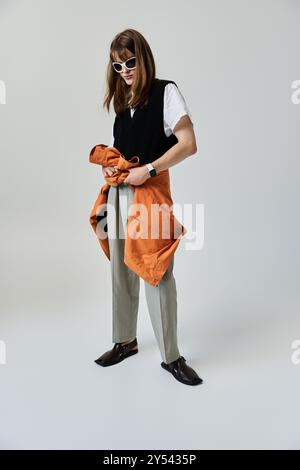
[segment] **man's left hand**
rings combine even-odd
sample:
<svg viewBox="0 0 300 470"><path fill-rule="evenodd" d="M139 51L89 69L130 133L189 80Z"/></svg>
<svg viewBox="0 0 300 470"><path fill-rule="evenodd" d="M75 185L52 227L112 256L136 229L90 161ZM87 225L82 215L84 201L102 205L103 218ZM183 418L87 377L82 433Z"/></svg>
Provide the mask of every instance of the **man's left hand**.
<svg viewBox="0 0 300 470"><path fill-rule="evenodd" d="M141 185L151 176L146 165L129 169L129 173L124 181L124 183L135 185Z"/></svg>

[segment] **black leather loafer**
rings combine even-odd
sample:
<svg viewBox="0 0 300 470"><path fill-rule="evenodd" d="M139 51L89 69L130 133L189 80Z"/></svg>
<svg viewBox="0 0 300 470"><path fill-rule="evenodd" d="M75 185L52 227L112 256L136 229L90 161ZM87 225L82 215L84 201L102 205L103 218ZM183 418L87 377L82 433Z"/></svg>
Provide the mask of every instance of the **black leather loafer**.
<svg viewBox="0 0 300 470"><path fill-rule="evenodd" d="M132 349L138 345L136 337L134 340L129 343L125 344L119 343L115 343L114 347L110 350L101 355L101 356L93 362L104 367L113 365L118 363L122 361L126 358L137 353L139 349Z"/></svg>
<svg viewBox="0 0 300 470"><path fill-rule="evenodd" d="M202 383L203 381L198 375L195 370L186 364L186 360L182 355L178 359L170 363L161 362L161 366L168 371L179 381L185 384L192 385L197 385Z"/></svg>

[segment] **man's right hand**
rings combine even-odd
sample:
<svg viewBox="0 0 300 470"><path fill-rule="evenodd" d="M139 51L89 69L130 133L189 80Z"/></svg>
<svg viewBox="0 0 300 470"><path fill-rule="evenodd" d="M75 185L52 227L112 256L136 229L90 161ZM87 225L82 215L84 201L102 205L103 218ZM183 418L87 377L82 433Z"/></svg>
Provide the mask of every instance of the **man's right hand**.
<svg viewBox="0 0 300 470"><path fill-rule="evenodd" d="M115 167L109 166L102 166L102 172L104 177L108 177L112 175L115 171Z"/></svg>

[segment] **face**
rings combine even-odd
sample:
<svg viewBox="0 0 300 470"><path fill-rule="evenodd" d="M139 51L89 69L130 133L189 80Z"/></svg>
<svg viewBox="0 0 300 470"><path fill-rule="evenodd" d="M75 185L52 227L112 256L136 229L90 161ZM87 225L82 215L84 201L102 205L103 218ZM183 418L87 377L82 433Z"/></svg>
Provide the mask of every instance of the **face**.
<svg viewBox="0 0 300 470"><path fill-rule="evenodd" d="M131 85L133 82L136 69L130 70L129 70L124 67L121 73L119 74L126 83L127 85ZM127 49L125 49L125 55L124 60L121 60L121 59L115 51L114 56L114 60L117 62L123 62L129 58L134 56L134 54L130 51Z"/></svg>

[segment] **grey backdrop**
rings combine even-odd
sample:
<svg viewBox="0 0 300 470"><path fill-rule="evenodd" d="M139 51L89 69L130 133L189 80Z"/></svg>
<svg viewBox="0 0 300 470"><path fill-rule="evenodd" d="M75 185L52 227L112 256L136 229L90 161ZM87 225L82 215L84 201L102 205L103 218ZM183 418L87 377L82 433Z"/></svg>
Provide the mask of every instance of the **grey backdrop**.
<svg viewBox="0 0 300 470"><path fill-rule="evenodd" d="M192 0L188 2L65 0L0 0L0 78L6 89L6 101L0 105L1 197L1 257L2 275L0 340L6 347L6 362L0 365L1 395L1 449L137 449L208 449L299 448L299 406L300 364L292 359L292 342L300 338L299 305L299 131L300 104L291 100L293 82L300 79L299 43L300 2L296 0ZM115 112L107 114L102 108L109 44L116 33L128 27L136 28L147 38L155 57L158 77L176 81L192 113L199 152L170 169L173 202L205 205L204 248L188 251L183 241L175 257L174 273L178 291L178 330L180 351L205 381L200 387L189 387L178 382L160 366L161 359L146 307L142 282L138 329L139 354L111 368L101 368L92 361L111 346L111 291L109 263L103 254L89 224L89 213L104 179L98 167L87 162L90 149L97 143L108 144Z"/></svg>

